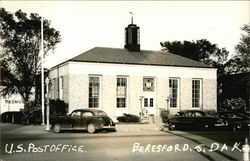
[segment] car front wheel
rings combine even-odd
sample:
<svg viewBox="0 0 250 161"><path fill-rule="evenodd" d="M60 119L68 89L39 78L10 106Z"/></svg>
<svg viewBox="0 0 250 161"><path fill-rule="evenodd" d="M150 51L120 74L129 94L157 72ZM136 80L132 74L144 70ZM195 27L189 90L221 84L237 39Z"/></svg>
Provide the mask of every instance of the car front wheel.
<svg viewBox="0 0 250 161"><path fill-rule="evenodd" d="M56 133L60 133L61 129L61 126L59 124L55 124L53 129L54 129L55 134Z"/></svg>
<svg viewBox="0 0 250 161"><path fill-rule="evenodd" d="M173 123L169 123L169 130L175 130L176 128L176 127Z"/></svg>
<svg viewBox="0 0 250 161"><path fill-rule="evenodd" d="M87 129L88 133L94 133L96 131L96 127L95 124L91 123L87 126Z"/></svg>

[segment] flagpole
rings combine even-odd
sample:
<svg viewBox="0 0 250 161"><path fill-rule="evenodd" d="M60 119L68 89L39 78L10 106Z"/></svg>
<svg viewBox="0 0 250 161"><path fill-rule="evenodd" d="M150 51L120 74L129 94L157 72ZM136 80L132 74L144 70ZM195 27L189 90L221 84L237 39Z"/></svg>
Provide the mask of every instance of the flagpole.
<svg viewBox="0 0 250 161"><path fill-rule="evenodd" d="M45 110L44 103L44 52L43 48L44 50L43 43L44 43L43 40L43 17L41 17L41 95L42 107L41 111L42 109L42 125L45 125L45 121L44 108Z"/></svg>

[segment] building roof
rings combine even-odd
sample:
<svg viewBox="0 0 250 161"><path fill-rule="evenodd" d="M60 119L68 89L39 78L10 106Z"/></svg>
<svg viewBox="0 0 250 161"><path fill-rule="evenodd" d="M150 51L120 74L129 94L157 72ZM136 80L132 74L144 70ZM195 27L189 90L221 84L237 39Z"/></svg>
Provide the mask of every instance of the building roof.
<svg viewBox="0 0 250 161"><path fill-rule="evenodd" d="M127 64L146 65L167 66L188 67L212 68L212 66L207 65L187 58L167 52L160 51L156 51L142 50L139 52L133 52L126 50L128 49L115 48L99 47L95 47L67 61L87 62L106 63Z"/></svg>

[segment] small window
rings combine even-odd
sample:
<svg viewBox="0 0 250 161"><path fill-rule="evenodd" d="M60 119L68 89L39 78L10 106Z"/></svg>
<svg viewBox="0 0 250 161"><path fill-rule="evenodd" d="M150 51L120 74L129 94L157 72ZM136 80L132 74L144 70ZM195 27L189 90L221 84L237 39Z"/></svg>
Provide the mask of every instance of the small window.
<svg viewBox="0 0 250 161"><path fill-rule="evenodd" d="M153 98L150 98L150 107L153 107Z"/></svg>
<svg viewBox="0 0 250 161"><path fill-rule="evenodd" d="M204 117L204 114L200 112L196 112L195 115L197 117Z"/></svg>
<svg viewBox="0 0 250 161"><path fill-rule="evenodd" d="M84 112L83 115L83 117L89 117L94 115L90 112Z"/></svg>
<svg viewBox="0 0 250 161"><path fill-rule="evenodd" d="M81 116L81 112L79 111L74 111L72 114L73 117L80 117Z"/></svg>
<svg viewBox="0 0 250 161"><path fill-rule="evenodd" d="M146 98L144 98L144 107L148 107L148 99Z"/></svg>

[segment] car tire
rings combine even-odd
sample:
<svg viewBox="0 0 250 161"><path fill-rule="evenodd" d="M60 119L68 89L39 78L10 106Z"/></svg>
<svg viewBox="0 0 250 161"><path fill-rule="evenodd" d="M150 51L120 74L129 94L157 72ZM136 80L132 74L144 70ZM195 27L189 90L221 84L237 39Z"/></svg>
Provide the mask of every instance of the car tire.
<svg viewBox="0 0 250 161"><path fill-rule="evenodd" d="M95 133L96 129L96 128L95 124L91 123L89 125L88 123L87 129L88 133Z"/></svg>
<svg viewBox="0 0 250 161"><path fill-rule="evenodd" d="M176 127L173 123L169 123L169 130L175 130L176 128Z"/></svg>
<svg viewBox="0 0 250 161"><path fill-rule="evenodd" d="M242 125L240 124L236 124L235 126L234 124L233 131L241 130L242 129Z"/></svg>
<svg viewBox="0 0 250 161"><path fill-rule="evenodd" d="M61 131L61 126L59 124L55 124L53 128L54 132L56 133L60 133Z"/></svg>

